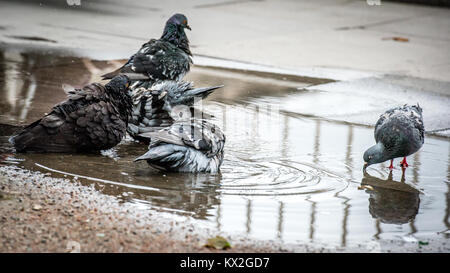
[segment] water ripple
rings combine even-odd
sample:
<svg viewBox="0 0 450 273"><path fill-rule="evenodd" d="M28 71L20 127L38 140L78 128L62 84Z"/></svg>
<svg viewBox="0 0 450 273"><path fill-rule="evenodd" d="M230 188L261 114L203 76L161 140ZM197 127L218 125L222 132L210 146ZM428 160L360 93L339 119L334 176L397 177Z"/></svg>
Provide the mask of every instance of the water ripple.
<svg viewBox="0 0 450 273"><path fill-rule="evenodd" d="M272 161L260 162L256 163L239 161L226 161L222 167L222 184L219 190L222 194L252 196L261 195L268 196L309 194L315 193L334 192L343 190L349 183L343 178L311 164L299 162L283 160Z"/></svg>

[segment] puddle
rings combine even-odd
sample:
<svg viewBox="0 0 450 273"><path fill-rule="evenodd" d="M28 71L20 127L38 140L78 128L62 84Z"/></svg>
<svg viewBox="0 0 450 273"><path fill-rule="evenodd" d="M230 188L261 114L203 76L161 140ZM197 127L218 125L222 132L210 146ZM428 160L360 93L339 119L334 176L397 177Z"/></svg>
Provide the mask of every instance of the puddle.
<svg viewBox="0 0 450 273"><path fill-rule="evenodd" d="M403 175L399 166L390 174L386 164L370 167L365 177L362 172L362 153L373 144L373 128L329 121L304 115L300 109L284 111L282 106L287 102L292 105L306 97L313 104L315 91L303 89L310 84L279 76L271 78L266 74L262 75L196 67L187 77L198 86L224 84L225 88L219 90L203 103L204 109L215 116L213 121L223 129L227 137L224 161L219 175L161 173L149 169L145 162L134 163L133 159L146 151L146 147L127 138L113 149L98 154L82 155L56 154L12 154L7 138L18 128L40 117L54 104L64 99L63 84L79 87L98 80L100 75L113 69L118 63L63 56L52 52L21 52L18 48L0 51L0 148L2 164L12 164L28 169L49 173L53 176L76 179L87 185L93 183L104 193L119 196L123 201L135 204L137 209L150 209L191 217L200 225L226 232L244 234L260 239L279 239L287 243L309 242L343 246L349 246L380 239L395 239L435 235L448 240L450 206L450 142L447 138L427 137L422 149L408 159L410 166ZM366 185L362 190L357 188Z"/></svg>

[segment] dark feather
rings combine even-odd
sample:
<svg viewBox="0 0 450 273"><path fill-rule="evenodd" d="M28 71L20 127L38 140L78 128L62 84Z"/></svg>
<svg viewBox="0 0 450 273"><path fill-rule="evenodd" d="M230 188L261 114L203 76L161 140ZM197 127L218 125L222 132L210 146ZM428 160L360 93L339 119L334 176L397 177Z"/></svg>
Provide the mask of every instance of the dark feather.
<svg viewBox="0 0 450 273"><path fill-rule="evenodd" d="M12 141L17 151L22 152L32 151L37 152L70 152L93 151L97 150L108 149L118 144L125 134L128 118L131 113L131 99L127 93L126 87L129 83L128 77L120 76L115 78L105 86L97 83L88 85L81 89L69 92L67 100L54 106L51 112L35 122L26 127L17 135L12 137ZM107 108L108 103L114 106ZM115 122L111 122L114 118Z"/></svg>
<svg viewBox="0 0 450 273"><path fill-rule="evenodd" d="M176 14L167 21L163 34L160 39L152 39L148 42L142 45L139 51L130 57L126 64L120 68L112 72L102 75L102 79L109 79L119 74L138 73L148 76L150 80L135 82L135 87L165 80L181 80L189 70L192 63L191 54L189 47L189 41L185 33L184 29L187 25L187 20L184 15Z"/></svg>
<svg viewBox="0 0 450 273"><path fill-rule="evenodd" d="M392 108L381 115L375 126L374 135L377 144L367 150L364 154L364 159L367 163L369 165L382 162L399 157L406 157L418 151L422 146L424 142L424 127L422 114L422 110L419 105L415 106L404 105L399 107Z"/></svg>
<svg viewBox="0 0 450 273"><path fill-rule="evenodd" d="M422 109L418 106L411 106L406 105L394 108L387 111L382 115L380 117L375 127L375 140L382 143L391 155L397 157L407 156L417 151L424 144L424 128L422 114Z"/></svg>

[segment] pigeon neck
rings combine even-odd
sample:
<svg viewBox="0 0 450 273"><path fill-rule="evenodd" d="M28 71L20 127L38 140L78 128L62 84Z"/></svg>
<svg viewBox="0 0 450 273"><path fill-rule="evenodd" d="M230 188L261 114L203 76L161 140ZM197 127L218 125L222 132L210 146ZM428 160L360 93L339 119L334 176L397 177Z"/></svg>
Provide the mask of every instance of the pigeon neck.
<svg viewBox="0 0 450 273"><path fill-rule="evenodd" d="M177 27L176 25L167 23L163 33L161 37L161 40L167 41L173 44L191 56L192 55L189 48L189 41L187 37L183 28L181 27Z"/></svg>
<svg viewBox="0 0 450 273"><path fill-rule="evenodd" d="M379 142L375 145L375 149L381 153L382 155L385 151L385 148L383 144L380 142Z"/></svg>
<svg viewBox="0 0 450 273"><path fill-rule="evenodd" d="M118 111L121 118L123 120L127 121L129 116L131 116L132 108L132 101L130 96L126 90L118 90L108 85L105 86L113 104L117 107L117 111Z"/></svg>
<svg viewBox="0 0 450 273"><path fill-rule="evenodd" d="M379 142L374 146L376 150L377 150L379 154L379 158L380 162L383 162L391 158L391 154L390 153L384 146L381 142Z"/></svg>

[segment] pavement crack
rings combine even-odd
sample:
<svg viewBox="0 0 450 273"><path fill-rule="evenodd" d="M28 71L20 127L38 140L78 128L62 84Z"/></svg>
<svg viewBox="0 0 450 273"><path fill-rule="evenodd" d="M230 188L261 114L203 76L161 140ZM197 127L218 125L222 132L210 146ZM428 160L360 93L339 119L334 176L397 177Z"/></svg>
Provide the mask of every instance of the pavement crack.
<svg viewBox="0 0 450 273"><path fill-rule="evenodd" d="M408 16L408 17L399 18L388 20L377 22L367 24L352 26L347 26L336 28L334 29L340 31L344 30L363 29L369 28L371 27L383 25L392 23L406 21L417 17L412 17Z"/></svg>

